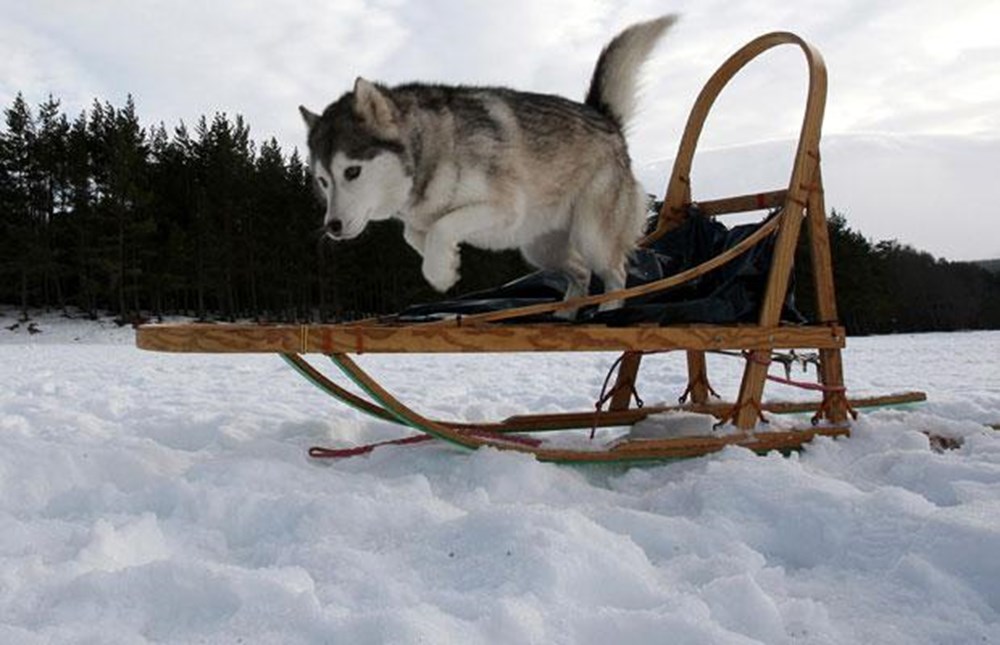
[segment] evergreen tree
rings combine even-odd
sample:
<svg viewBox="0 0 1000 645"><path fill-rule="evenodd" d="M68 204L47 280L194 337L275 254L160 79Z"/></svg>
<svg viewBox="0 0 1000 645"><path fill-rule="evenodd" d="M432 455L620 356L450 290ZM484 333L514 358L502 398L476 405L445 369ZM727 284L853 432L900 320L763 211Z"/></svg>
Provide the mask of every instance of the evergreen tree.
<svg viewBox="0 0 1000 645"><path fill-rule="evenodd" d="M38 254L33 260L40 275L41 300L47 305L54 303L64 310L66 304L61 283L66 273L66 249L63 238L67 227L67 217L69 210L69 173L67 165L69 124L64 114L60 112L60 102L50 95L47 101L39 106L37 135L32 153L37 173L36 193L33 198L40 222Z"/></svg>
<svg viewBox="0 0 1000 645"><path fill-rule="evenodd" d="M67 261L67 291L75 296L75 304L91 317L97 317L100 301L100 284L92 254L96 247L96 236L97 224L95 206L96 196L89 117L82 111L74 121L68 134L67 151L67 175L68 187L65 237L60 238L66 247Z"/></svg>
<svg viewBox="0 0 1000 645"><path fill-rule="evenodd" d="M39 271L36 260L41 254L41 223L36 201L40 186L35 155L37 148L37 134L35 120L23 96L19 92L11 107L4 110L5 129L0 139L0 194L5 205L0 211L0 239L4 240L0 252L0 272L4 284L18 285L6 295L19 302L24 318L33 302L34 283Z"/></svg>

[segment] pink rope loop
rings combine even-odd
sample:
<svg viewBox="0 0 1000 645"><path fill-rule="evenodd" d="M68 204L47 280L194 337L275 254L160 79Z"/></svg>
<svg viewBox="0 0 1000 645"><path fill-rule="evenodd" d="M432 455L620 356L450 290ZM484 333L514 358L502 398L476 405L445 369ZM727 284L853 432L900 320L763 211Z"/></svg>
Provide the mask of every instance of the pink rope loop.
<svg viewBox="0 0 1000 645"><path fill-rule="evenodd" d="M813 383L793 380L775 376L768 374L766 378L772 381L812 391L829 392L846 392L846 387L842 386L829 386L818 383Z"/></svg>

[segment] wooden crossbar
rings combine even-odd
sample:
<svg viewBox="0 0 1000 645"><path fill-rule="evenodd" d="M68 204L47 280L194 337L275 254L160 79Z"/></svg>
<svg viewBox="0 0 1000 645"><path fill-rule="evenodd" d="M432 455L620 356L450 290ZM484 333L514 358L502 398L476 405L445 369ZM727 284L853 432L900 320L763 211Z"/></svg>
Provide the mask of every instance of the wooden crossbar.
<svg viewBox="0 0 1000 645"><path fill-rule="evenodd" d="M741 213L762 210L771 210L783 206L789 192L785 189L761 193L755 193L731 197L696 202L695 204L700 212L706 216L716 216Z"/></svg>
<svg viewBox="0 0 1000 645"><path fill-rule="evenodd" d="M321 354L414 353L625 351L751 349L818 347L837 349L845 345L845 330L839 326L778 326L767 328L751 325L707 325L610 327L601 325L544 324L467 326L453 319L447 326L422 324L316 325L207 324L165 324L140 326L136 332L136 344L142 349L167 352Z"/></svg>

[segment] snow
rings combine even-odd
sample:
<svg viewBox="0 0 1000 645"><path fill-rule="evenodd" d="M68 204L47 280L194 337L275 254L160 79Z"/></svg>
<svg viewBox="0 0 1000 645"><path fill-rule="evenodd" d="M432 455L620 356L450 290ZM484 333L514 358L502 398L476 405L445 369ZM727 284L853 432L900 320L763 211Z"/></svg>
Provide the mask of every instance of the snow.
<svg viewBox="0 0 1000 645"><path fill-rule="evenodd" d="M850 338L844 366L853 395L923 388L931 399L921 407L865 413L850 439L818 439L799 454L758 456L734 447L704 458L640 466L558 466L491 449L469 452L438 443L380 448L369 456L334 462L309 460L305 451L312 445L341 446L402 436L406 431L339 406L270 355L176 355L137 351L129 327L37 315L37 334L8 329L15 315L7 309L0 330L0 643L64 643L725 643L998 643L1000 633L1000 434L982 424L1000 422L1000 331ZM532 411L580 410L591 407L614 355L362 356L360 362L402 398L430 416L479 420ZM686 379L682 354L647 357L638 385L649 403L678 396ZM739 377L738 360L713 356L708 360L713 386L731 396ZM963 440L955 450L934 451L923 430ZM796 393L772 384L767 392L788 399Z"/></svg>

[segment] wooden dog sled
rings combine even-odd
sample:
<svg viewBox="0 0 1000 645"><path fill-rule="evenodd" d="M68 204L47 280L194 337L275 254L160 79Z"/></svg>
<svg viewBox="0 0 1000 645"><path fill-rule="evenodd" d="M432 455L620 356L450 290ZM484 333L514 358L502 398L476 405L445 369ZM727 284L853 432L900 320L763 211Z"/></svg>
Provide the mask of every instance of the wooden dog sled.
<svg viewBox="0 0 1000 645"><path fill-rule="evenodd" d="M608 462L693 457L738 444L759 452L796 449L817 436L848 436L854 408L924 401L923 393L914 392L864 399L847 398L841 356L846 333L838 321L820 163L819 142L827 88L826 68L818 51L793 33L777 32L758 37L731 56L710 79L698 97L687 122L655 229L642 242L647 246L676 230L690 214L693 202L689 177L696 145L712 105L726 84L752 59L781 44L800 48L805 56L810 77L805 113L789 183L785 189L696 203L701 216L714 216L770 209L774 212L749 236L709 260L671 276L617 292L426 322L405 322L396 316L339 324L273 325L239 324L168 324L139 326L136 345L147 350L181 352L268 352L280 354L302 375L339 400L373 416L410 427L424 433L385 443L408 443L435 438L473 449L486 446L531 453L541 460L564 462ZM394 397L350 357L364 353L577 352L620 352L615 381L594 410L578 413L519 416L492 423L467 423L427 418ZM516 322L522 318L662 292L690 282L734 260L764 241L774 245L765 289L756 324L645 324L618 326L590 323ZM625 436L606 443L553 441L545 431L627 426L664 410L682 410L715 415L724 429L701 436L640 438ZM644 353L683 350L687 356L688 386L679 405L655 408L632 405ZM764 402L763 393L775 350L813 350L817 358L817 382L810 385L820 399L806 404ZM816 299L816 320L809 324L785 324L780 317L790 282L796 246L804 224L807 231ZM733 401L726 403L711 400L705 352L738 351L746 359L741 384ZM764 412L814 412L812 423L803 428L775 431L762 422ZM303 354L326 354L367 398L352 393L316 369ZM343 451L315 448L309 453L317 457L359 454L374 446Z"/></svg>

